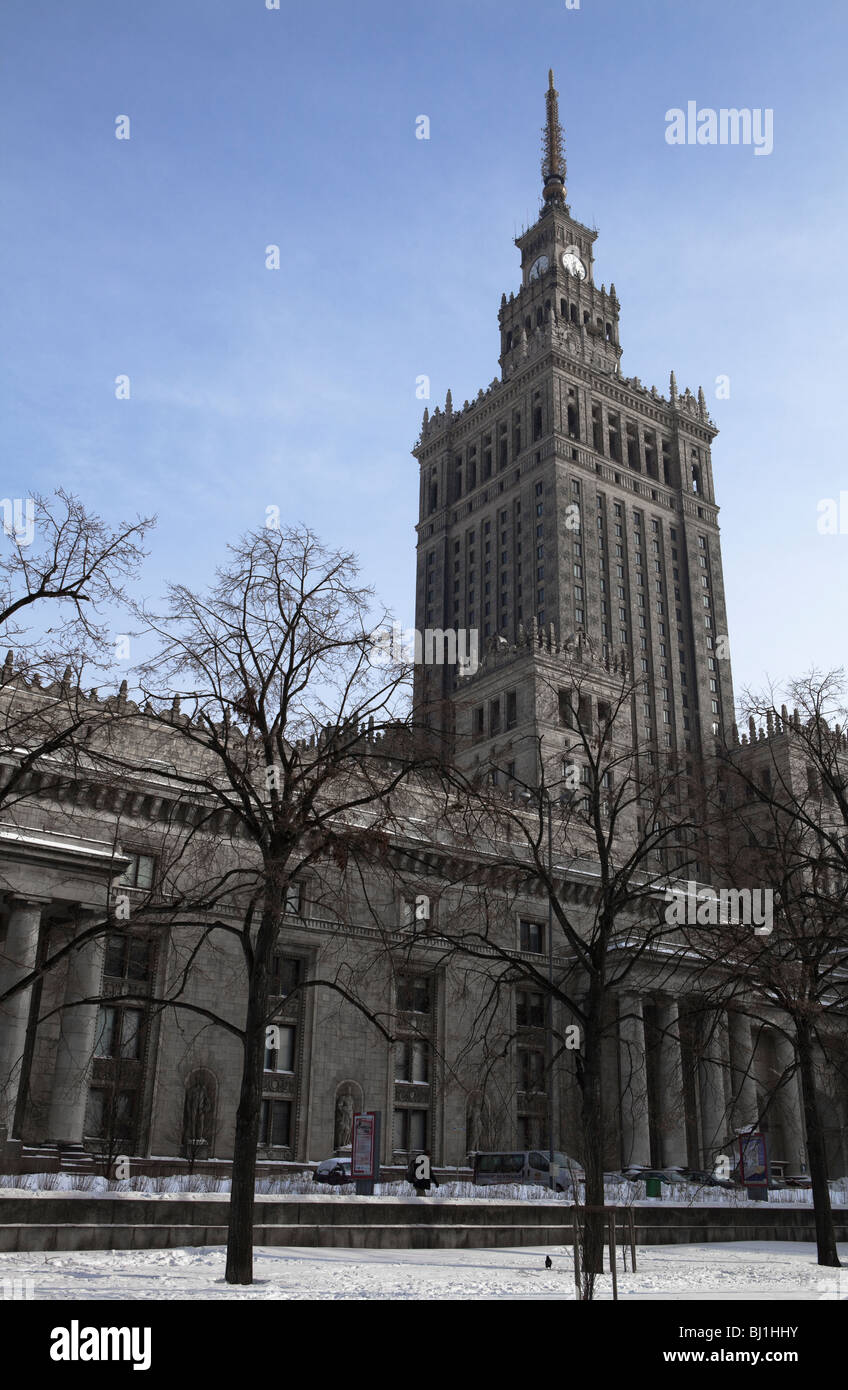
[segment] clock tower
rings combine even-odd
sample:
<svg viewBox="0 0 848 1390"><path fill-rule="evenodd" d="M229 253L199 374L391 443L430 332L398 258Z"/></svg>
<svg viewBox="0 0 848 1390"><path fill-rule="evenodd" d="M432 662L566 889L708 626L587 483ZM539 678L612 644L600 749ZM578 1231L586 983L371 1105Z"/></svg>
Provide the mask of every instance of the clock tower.
<svg viewBox="0 0 848 1390"><path fill-rule="evenodd" d="M633 682L632 731L638 744L695 751L709 744L733 718L733 698L711 446L716 433L702 392L679 391L672 371L667 395L622 375L618 301L614 284L596 283L594 230L575 219L566 200L566 160L552 72L546 89L540 216L515 241L521 257L521 283L500 301L500 375L457 410L449 391L444 408L426 412L414 454L420 467L416 628L440 632L478 634L480 668L468 675L455 663L420 665L416 672L416 705L421 718L450 732L455 756L534 781L539 736L554 753L561 731L562 700L578 667L587 719L599 720L626 672Z"/></svg>

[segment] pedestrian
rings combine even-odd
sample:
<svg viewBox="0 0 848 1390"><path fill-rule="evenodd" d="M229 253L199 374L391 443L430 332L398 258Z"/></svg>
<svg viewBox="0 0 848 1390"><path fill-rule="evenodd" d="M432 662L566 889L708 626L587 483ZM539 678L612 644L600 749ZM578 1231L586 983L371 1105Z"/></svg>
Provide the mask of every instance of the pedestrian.
<svg viewBox="0 0 848 1390"><path fill-rule="evenodd" d="M422 1152L416 1152L411 1155L407 1167L407 1179L415 1189L418 1195L427 1195L432 1185L439 1186L438 1180L433 1176L429 1155Z"/></svg>

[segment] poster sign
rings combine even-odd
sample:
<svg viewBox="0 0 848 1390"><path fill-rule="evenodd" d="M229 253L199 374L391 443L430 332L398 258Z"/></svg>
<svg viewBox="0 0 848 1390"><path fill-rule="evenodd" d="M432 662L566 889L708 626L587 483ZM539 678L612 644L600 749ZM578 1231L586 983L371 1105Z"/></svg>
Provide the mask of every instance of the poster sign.
<svg viewBox="0 0 848 1390"><path fill-rule="evenodd" d="M375 1181L379 1179L379 1118L376 1112L364 1112L353 1115L351 1155L351 1177L356 1180Z"/></svg>
<svg viewBox="0 0 848 1390"><path fill-rule="evenodd" d="M740 1136L739 1140L740 1152L740 1173L743 1183L747 1186L768 1186L768 1168L766 1140L762 1132Z"/></svg>

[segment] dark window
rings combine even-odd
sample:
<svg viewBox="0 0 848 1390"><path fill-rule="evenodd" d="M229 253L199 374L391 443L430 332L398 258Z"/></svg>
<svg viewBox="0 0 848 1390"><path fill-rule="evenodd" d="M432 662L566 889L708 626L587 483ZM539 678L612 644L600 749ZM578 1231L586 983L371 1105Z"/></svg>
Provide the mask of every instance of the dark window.
<svg viewBox="0 0 848 1390"><path fill-rule="evenodd" d="M542 953L544 944L544 930L542 924L533 921L521 919L520 924L520 949L527 952Z"/></svg>
<svg viewBox="0 0 848 1390"><path fill-rule="evenodd" d="M300 984L302 964L301 960L280 954L274 954L272 961L270 984L270 992L273 996L286 997Z"/></svg>
<svg viewBox="0 0 848 1390"><path fill-rule="evenodd" d="M425 1041L405 1040L397 1044L395 1066L395 1081L424 1084L429 1083L429 1046Z"/></svg>
<svg viewBox="0 0 848 1390"><path fill-rule="evenodd" d="M541 1050L535 1049L520 1048L518 1052L519 1070L519 1089L524 1092L540 1092L545 1090L545 1077L544 1054Z"/></svg>
<svg viewBox="0 0 848 1390"><path fill-rule="evenodd" d="M292 1105L289 1100L263 1099L261 1103L259 1143L268 1146L290 1147Z"/></svg>
<svg viewBox="0 0 848 1390"><path fill-rule="evenodd" d="M520 990L517 995L516 1017L518 1026L523 1027L542 1027L545 1020L545 999L542 993L524 990Z"/></svg>
<svg viewBox="0 0 848 1390"><path fill-rule="evenodd" d="M155 860L152 856L140 854L131 854L129 867L117 880L117 884L149 891L153 884L155 865Z"/></svg>
<svg viewBox="0 0 848 1390"><path fill-rule="evenodd" d="M421 977L404 977L398 981L397 990L397 1005L399 1011L429 1014L431 1010L431 1000L430 981L427 976Z"/></svg>
<svg viewBox="0 0 848 1390"><path fill-rule="evenodd" d="M112 978L138 982L148 982L152 975L152 942L142 937L112 934L107 939L104 969L104 974Z"/></svg>
<svg viewBox="0 0 848 1390"><path fill-rule="evenodd" d="M136 1092L124 1090L116 1091L106 1088L92 1088L88 1094L84 1131L87 1136L100 1139L109 1138L115 1141L133 1142L135 1120Z"/></svg>
<svg viewBox="0 0 848 1390"><path fill-rule="evenodd" d="M141 1054L141 1047L143 1023L143 1011L139 1009L123 1009L113 1006L103 1006L98 1010L97 1028L94 1053L97 1058L137 1060Z"/></svg>
<svg viewBox="0 0 848 1390"><path fill-rule="evenodd" d="M559 720L561 724L568 728L575 729L575 713L572 704L572 691L561 690L558 692L559 714Z"/></svg>
<svg viewBox="0 0 848 1390"><path fill-rule="evenodd" d="M428 1122L429 1114L426 1109L415 1109L399 1108L394 1111L394 1149L401 1152L426 1151L428 1147Z"/></svg>

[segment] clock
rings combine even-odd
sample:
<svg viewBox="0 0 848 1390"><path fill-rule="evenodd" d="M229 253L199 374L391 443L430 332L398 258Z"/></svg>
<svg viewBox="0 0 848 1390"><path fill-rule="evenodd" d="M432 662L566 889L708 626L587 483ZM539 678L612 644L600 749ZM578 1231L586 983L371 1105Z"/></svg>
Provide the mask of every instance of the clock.
<svg viewBox="0 0 848 1390"><path fill-rule="evenodd" d="M549 259L545 254L536 259L531 268L528 275L528 282L536 279L549 268Z"/></svg>
<svg viewBox="0 0 848 1390"><path fill-rule="evenodd" d="M562 253L562 265L567 272L582 280L586 278L586 269L580 257L574 249L570 248Z"/></svg>

